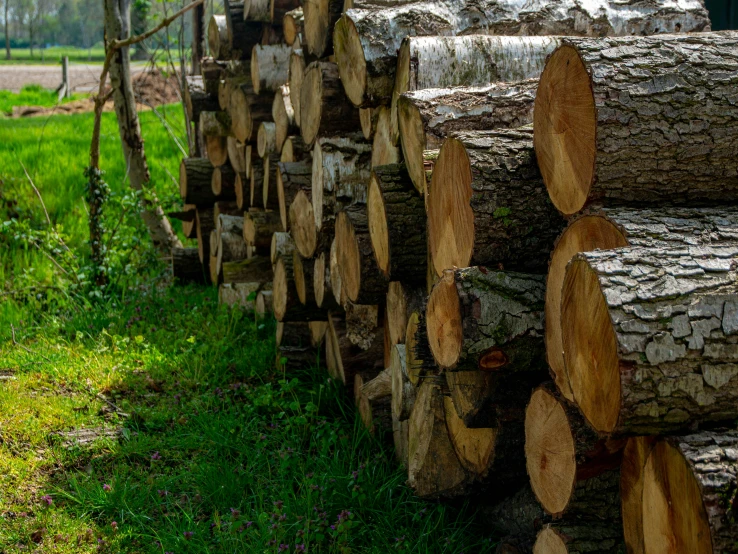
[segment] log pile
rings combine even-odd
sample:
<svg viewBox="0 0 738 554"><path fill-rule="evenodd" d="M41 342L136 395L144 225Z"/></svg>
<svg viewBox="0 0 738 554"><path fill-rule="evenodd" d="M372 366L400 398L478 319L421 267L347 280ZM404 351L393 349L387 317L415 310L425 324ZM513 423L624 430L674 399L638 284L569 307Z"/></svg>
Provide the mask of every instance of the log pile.
<svg viewBox="0 0 738 554"><path fill-rule="evenodd" d="M187 112L197 131L197 149L181 165L180 184L186 233L198 239L198 248L173 254L175 275L220 286L220 298L277 317L277 365L284 371L316 368L319 359L353 399L368 431L392 442L417 496L446 498L482 492L510 552L735 552L738 532L733 511L737 472L738 332L738 34L711 32L706 10L699 1L678 0L586 3L546 0L527 8L519 1L249 0L226 4L226 16L214 16L207 29L212 58L202 61L202 75L188 78Z"/></svg>

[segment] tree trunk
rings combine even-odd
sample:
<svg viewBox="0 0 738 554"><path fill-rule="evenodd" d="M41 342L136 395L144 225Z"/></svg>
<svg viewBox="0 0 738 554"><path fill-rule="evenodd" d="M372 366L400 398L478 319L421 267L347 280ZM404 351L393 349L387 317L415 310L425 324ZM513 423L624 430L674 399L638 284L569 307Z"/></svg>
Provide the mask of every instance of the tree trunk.
<svg viewBox="0 0 738 554"><path fill-rule="evenodd" d="M286 44L293 46L295 41L299 38L302 42L301 36L303 32L304 15L303 8L299 7L287 12L284 16L282 22L284 35Z"/></svg>
<svg viewBox="0 0 738 554"><path fill-rule="evenodd" d="M337 258L341 279L342 287L350 301L361 304L376 304L382 302L387 291L389 281L379 268L374 258L369 231L366 205L356 204L346 208L337 214L335 230L337 246Z"/></svg>
<svg viewBox="0 0 738 554"><path fill-rule="evenodd" d="M284 43L264 46L260 45L255 46L251 52L251 80L254 91L257 95L263 92L276 92L285 83L289 81L289 62L292 49Z"/></svg>
<svg viewBox="0 0 738 554"><path fill-rule="evenodd" d="M342 16L335 26L334 37L335 54L348 97L358 108L388 104L393 90L397 56L402 40L409 36L466 35L482 34L491 35L642 35L657 32L686 32L701 31L709 28L708 14L702 5L683 2L669 8L643 3L627 13L613 0L590 6L568 0L548 0L527 8L513 0L486 0L478 1L438 0L434 2L417 2L375 10L352 10Z"/></svg>
<svg viewBox="0 0 738 554"><path fill-rule="evenodd" d="M270 281L272 276L271 264L268 258L264 256L253 256L253 257L230 262L224 262L221 267L221 272L223 283L238 283L255 282L266 283Z"/></svg>
<svg viewBox="0 0 738 554"><path fill-rule="evenodd" d="M218 201L236 201L235 183L236 175L231 167L227 165L223 165L214 169L211 181L211 188Z"/></svg>
<svg viewBox="0 0 738 554"><path fill-rule="evenodd" d="M272 122L262 122L259 126L257 134L257 152L260 157L263 157L270 154L274 154L278 152L276 140L276 125Z"/></svg>
<svg viewBox="0 0 738 554"><path fill-rule="evenodd" d="M317 229L322 229L324 219L331 219L337 206L348 204L353 201L366 202L366 186L370 177L371 145L357 134L333 138L318 138L313 150L312 171L312 191L311 198Z"/></svg>
<svg viewBox="0 0 738 554"><path fill-rule="evenodd" d="M332 136L355 132L360 126L359 111L349 102L345 95L338 73L338 69L335 63L319 61L312 63L306 68L300 91L301 120L300 121L301 135L306 144L312 144L317 137Z"/></svg>
<svg viewBox="0 0 738 554"><path fill-rule="evenodd" d="M193 283L206 284L207 281L203 266L199 259L198 248L186 248L176 247L172 249L172 274L178 283Z"/></svg>
<svg viewBox="0 0 738 554"><path fill-rule="evenodd" d="M539 78L544 67L547 56L558 46L559 41L556 37L498 36L473 35L453 37L406 37L400 48L391 107L392 140L395 144L399 138L397 103L400 95L408 91L457 86L481 86L499 82L511 82Z"/></svg>
<svg viewBox="0 0 738 554"><path fill-rule="evenodd" d="M411 285L419 285L425 282L427 267L427 246L425 201L413 187L404 163L377 167L372 171L367 196L367 208L372 247L377 264L386 277Z"/></svg>
<svg viewBox="0 0 738 554"><path fill-rule="evenodd" d="M631 37L601 40L567 38L550 58L541 79L534 117L536 129L535 148L543 177L554 205L565 215L575 214L591 201L600 200L656 205L690 205L722 202L738 197L738 163L734 150L721 139L732 132L738 108L728 97L733 91L733 84L726 81L715 81L713 68L705 66L703 59L712 58L733 64L738 58L738 38L733 34L700 33L665 37ZM647 69L645 73L628 71L634 64ZM622 135L622 124L628 125L628 135ZM560 109L552 108L566 98ZM696 118L704 123L695 126ZM657 106L670 106L667 111Z"/></svg>
<svg viewBox="0 0 738 554"><path fill-rule="evenodd" d="M618 207L606 208L594 207L572 221L557 240L550 260L546 289L546 323L545 336L548 362L559 390L570 402L574 399L566 375L563 351L561 323L561 293L567 264L575 254L599 249L605 250L630 245L656 247L666 249L681 248L706 244L716 245L734 241L738 235L738 211L731 208L636 208Z"/></svg>
<svg viewBox="0 0 738 554"><path fill-rule="evenodd" d="M272 237L274 233L283 231L281 220L278 213L270 211L268 212L249 212L244 215L243 237L245 241L256 249L256 253L260 255L268 255L271 249Z"/></svg>
<svg viewBox="0 0 738 554"><path fill-rule="evenodd" d="M545 510L556 519L569 510L571 504L576 504L579 491L586 489L580 482L599 477L605 472L615 470L620 466L625 440L604 440L583 418L576 407L567 403L555 389L554 384L550 383L535 390L526 409L525 422L525 451L526 463L532 489Z"/></svg>
<svg viewBox="0 0 738 554"><path fill-rule="evenodd" d="M330 56L333 52L333 29L343 10L343 0L311 0L303 4L305 42L309 52L318 58Z"/></svg>
<svg viewBox="0 0 738 554"><path fill-rule="evenodd" d="M228 35L226 16L222 15L213 15L208 24L207 33L209 52L211 56L218 60L225 60L231 58L231 50Z"/></svg>
<svg viewBox="0 0 738 554"><path fill-rule="evenodd" d="M142 217L155 247L160 253L169 255L174 247L182 246L171 226L152 190L148 187L150 178L131 79L130 68L129 47L124 47L116 50L112 58L109 70L114 102L127 173L131 188L135 191L147 190L146 199L142 200ZM105 36L107 41L128 39L130 32L130 0L105 0Z"/></svg>
<svg viewBox="0 0 738 554"><path fill-rule="evenodd" d="M651 452L645 468L642 511L645 549L649 552L733 553L738 551L738 529L735 524L736 473L738 469L735 453L738 445L738 433L732 431L704 431L693 435L660 439ZM624 519L632 518L634 514L624 513Z"/></svg>
<svg viewBox="0 0 738 554"><path fill-rule="evenodd" d="M544 192L545 188L537 166L532 144L532 129L518 129L460 134L445 141L435 163L428 201L428 227L430 252L436 274L440 276L446 268L485 265L507 270L531 273L545 273L550 255L556 238L564 227L565 221L557 212Z"/></svg>
<svg viewBox="0 0 738 554"><path fill-rule="evenodd" d="M439 149L444 139L453 132L515 128L532 123L534 102L538 83L537 79L514 81L510 83L499 83L477 88L461 87L418 90L401 95L397 103L399 131L404 159L415 188L422 193L426 190L424 155L425 150Z"/></svg>
<svg viewBox="0 0 738 554"><path fill-rule="evenodd" d="M301 191L311 192L311 183L312 165L310 161L306 160L299 160L301 161L287 163L283 162L278 162L277 179L277 192L279 204L279 212L284 230L290 230L289 219L289 212L297 194Z"/></svg>
<svg viewBox="0 0 738 554"><path fill-rule="evenodd" d="M630 246L608 251L597 251L577 254L568 266L562 292L563 341L565 364L574 398L588 421L601 433L619 434L624 433L654 434L686 428L697 422L731 420L738 416L738 379L734 368L738 353L733 337L738 331L738 304L734 299L738 277L733 261L738 253L737 246L697 247L669 250Z"/></svg>
<svg viewBox="0 0 738 554"><path fill-rule="evenodd" d="M336 299L333 293L333 284L334 277L331 272L330 263L330 250L319 253L316 257L314 262L313 279L314 295L318 306L329 311L336 312L340 312L343 308Z"/></svg>

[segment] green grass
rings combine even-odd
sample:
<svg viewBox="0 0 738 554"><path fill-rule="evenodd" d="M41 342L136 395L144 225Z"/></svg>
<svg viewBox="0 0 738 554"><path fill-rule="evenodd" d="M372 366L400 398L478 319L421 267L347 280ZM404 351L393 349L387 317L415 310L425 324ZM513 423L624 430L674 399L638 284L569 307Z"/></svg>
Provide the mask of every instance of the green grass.
<svg viewBox="0 0 738 554"><path fill-rule="evenodd" d="M42 252L63 262L87 257L83 170L87 163L91 115L0 122L0 197L0 403L0 552L242 553L301 552L342 553L426 552L430 553L493 552L489 523L471 506L424 502L414 498L390 447L367 434L346 398L344 386L331 381L319 366L283 374L274 369L274 321L254 321L253 314L218 306L215 288L175 287L156 278L157 263L147 265L148 240L142 225L129 222L111 250L130 277L104 294L61 273ZM175 175L180 155L152 112L140 114L155 191L168 208L177 206L176 188L167 171ZM127 188L114 115L105 115L101 158L112 192L109 220L117 222ZM39 201L23 173L21 161L40 190L54 226L49 230ZM97 439L81 445L69 437L85 429ZM167 117L181 124L181 107L166 108ZM57 229L71 252L59 247Z"/></svg>
<svg viewBox="0 0 738 554"><path fill-rule="evenodd" d="M5 90L0 90L0 114L4 114L11 115L14 106L29 106L50 107L58 105L58 96L56 92L52 90L45 89L39 85L30 84L23 87L19 93L15 93ZM82 94L73 94L71 98L67 98L61 99L63 103L82 98Z"/></svg>
<svg viewBox="0 0 738 554"><path fill-rule="evenodd" d="M11 49L11 60L6 59L4 50L0 52L0 64L50 64L61 63L63 56L68 56L70 62L77 62L86 63L90 62L103 63L105 56L104 48L101 46L97 46L90 49L85 49L69 46L60 46L44 49L34 48L32 58L30 48L15 48Z"/></svg>

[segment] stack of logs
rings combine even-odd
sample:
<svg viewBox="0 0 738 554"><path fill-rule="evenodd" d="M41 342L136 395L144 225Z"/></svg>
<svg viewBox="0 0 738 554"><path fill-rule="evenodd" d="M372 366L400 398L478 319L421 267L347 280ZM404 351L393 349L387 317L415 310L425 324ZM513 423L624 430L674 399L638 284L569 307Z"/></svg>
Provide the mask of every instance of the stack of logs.
<svg viewBox="0 0 738 554"><path fill-rule="evenodd" d="M180 183L186 234L198 238L198 248L173 253L175 277L204 279L219 286L221 301L276 315L277 364L285 371L324 362L331 376L347 386L369 431L391 438L411 486L421 498L445 498L477 492L485 497L508 552L735 552L738 534L733 511L738 461L738 393L738 43L738 34L710 32L709 18L700 0L598 1L543 0L527 11L518 0L310 0L248 0L225 4L226 15L212 17L207 32L211 57L202 61L202 75L189 77L185 104L198 138L192 157L181 162Z"/></svg>

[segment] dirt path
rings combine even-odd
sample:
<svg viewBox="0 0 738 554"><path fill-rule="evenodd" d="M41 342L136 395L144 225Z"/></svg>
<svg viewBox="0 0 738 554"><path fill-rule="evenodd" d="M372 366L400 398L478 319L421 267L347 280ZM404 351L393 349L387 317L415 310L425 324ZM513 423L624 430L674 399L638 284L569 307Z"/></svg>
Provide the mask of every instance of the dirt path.
<svg viewBox="0 0 738 554"><path fill-rule="evenodd" d="M55 89L61 84L62 72L61 65L0 65L0 89L18 92L26 84L39 84L45 88ZM89 92L96 88L102 66L101 64L69 64L69 75L73 92ZM136 74L146 69L144 64L132 65L132 73Z"/></svg>

